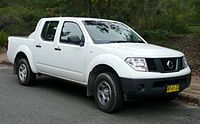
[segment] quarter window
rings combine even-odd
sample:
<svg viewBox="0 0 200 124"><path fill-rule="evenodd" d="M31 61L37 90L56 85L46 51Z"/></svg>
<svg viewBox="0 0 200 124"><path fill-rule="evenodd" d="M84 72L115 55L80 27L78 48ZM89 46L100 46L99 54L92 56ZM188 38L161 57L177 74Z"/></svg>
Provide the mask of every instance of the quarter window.
<svg viewBox="0 0 200 124"><path fill-rule="evenodd" d="M55 35L57 27L59 22L57 21L46 21L41 34L42 39L46 41L50 41L53 42L54 40Z"/></svg>

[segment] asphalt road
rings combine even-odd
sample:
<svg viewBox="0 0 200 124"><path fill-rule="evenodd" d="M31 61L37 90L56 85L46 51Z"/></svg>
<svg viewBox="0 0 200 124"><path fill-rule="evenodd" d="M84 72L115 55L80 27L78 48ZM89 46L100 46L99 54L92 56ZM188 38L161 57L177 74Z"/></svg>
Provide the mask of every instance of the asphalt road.
<svg viewBox="0 0 200 124"><path fill-rule="evenodd" d="M0 124L66 124L115 124L120 123L125 124L150 123L154 124L159 123L170 123L168 124L178 123L185 124L190 123L195 124L200 123L200 108L188 106L177 100L169 103L154 101L145 101L126 103L122 111L112 114L107 114L102 112L97 109L94 103L93 98L86 97L86 88L82 86L74 85L70 83L65 81L43 76L36 79L35 85L31 87L27 87L19 85L16 77L12 72L12 67L5 65L0 65Z"/></svg>

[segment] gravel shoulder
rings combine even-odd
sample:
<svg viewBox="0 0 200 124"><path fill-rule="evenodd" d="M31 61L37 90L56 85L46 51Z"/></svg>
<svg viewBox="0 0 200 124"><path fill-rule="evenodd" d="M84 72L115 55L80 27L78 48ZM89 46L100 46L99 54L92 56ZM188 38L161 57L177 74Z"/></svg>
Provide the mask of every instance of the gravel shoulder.
<svg viewBox="0 0 200 124"><path fill-rule="evenodd" d="M191 85L189 87L179 94L179 98L185 102L191 104L191 105L200 106L200 77L198 76L192 76Z"/></svg>

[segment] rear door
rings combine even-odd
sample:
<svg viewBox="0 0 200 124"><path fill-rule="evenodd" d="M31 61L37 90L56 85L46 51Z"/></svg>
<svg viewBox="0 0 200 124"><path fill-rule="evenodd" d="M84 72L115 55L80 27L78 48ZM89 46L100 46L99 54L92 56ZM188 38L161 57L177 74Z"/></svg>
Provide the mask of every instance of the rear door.
<svg viewBox="0 0 200 124"><path fill-rule="evenodd" d="M42 25L44 25L42 29L39 37L37 38L35 46L35 53L36 65L39 72L50 74L54 71L53 64L54 57L55 40L55 35L59 21L47 21Z"/></svg>

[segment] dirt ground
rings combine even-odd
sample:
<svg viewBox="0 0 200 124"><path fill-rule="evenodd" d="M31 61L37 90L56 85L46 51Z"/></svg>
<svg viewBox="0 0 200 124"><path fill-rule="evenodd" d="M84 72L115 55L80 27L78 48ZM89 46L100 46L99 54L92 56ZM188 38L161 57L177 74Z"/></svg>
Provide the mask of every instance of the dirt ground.
<svg viewBox="0 0 200 124"><path fill-rule="evenodd" d="M0 63L2 64L3 63L7 63L8 62L7 58L6 53L0 53Z"/></svg>
<svg viewBox="0 0 200 124"><path fill-rule="evenodd" d="M198 76L192 76L192 79L191 84L188 88L184 90L184 92L189 93L200 95L200 77Z"/></svg>

